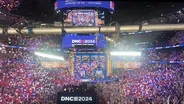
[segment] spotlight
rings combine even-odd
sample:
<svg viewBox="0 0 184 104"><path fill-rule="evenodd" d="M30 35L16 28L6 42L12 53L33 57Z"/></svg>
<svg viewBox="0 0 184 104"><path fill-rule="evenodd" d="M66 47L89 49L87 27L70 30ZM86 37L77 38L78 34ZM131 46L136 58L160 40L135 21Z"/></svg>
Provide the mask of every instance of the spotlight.
<svg viewBox="0 0 184 104"><path fill-rule="evenodd" d="M62 60L64 60L64 58L59 56L52 55L39 52L35 52L36 55L43 57L55 59Z"/></svg>
<svg viewBox="0 0 184 104"><path fill-rule="evenodd" d="M141 52L111 52L110 54L113 56L141 56Z"/></svg>
<svg viewBox="0 0 184 104"><path fill-rule="evenodd" d="M180 13L179 14L183 12L179 11L176 13Z"/></svg>

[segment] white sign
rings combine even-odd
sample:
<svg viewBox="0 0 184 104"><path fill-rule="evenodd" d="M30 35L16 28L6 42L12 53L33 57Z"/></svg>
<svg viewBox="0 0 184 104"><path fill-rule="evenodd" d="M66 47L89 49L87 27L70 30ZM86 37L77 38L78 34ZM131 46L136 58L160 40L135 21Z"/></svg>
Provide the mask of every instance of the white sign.
<svg viewBox="0 0 184 104"><path fill-rule="evenodd" d="M61 96L61 101L92 101L92 97L77 97L75 96L76 97L69 96L71 97L67 97Z"/></svg>
<svg viewBox="0 0 184 104"><path fill-rule="evenodd" d="M75 39L77 40L72 40L72 44L95 44L95 40L87 40Z"/></svg>

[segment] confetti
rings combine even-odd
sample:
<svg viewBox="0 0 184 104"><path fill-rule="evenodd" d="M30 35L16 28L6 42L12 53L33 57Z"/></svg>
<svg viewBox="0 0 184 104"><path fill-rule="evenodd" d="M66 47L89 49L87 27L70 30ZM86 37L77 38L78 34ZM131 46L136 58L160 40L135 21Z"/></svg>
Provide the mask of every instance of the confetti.
<svg viewBox="0 0 184 104"><path fill-rule="evenodd" d="M46 104L49 102L55 104L57 92L64 90L62 91L77 91L69 87L65 88L65 86L79 86L82 82L76 78L69 72L69 68L45 68L40 65L40 57L38 61L38 59L32 52L40 50L46 51L51 50L58 53L57 49L61 46L56 44L62 39L57 36L43 36L31 38L21 36L14 35L2 37L7 40L0 43L3 43L0 48L0 103L3 102L11 103L13 100L16 103L24 103L30 101L30 103L41 103ZM182 57L184 57L183 53L184 53L183 49L175 49L168 51L169 50L162 51L150 50L145 52L140 60L146 61L140 68L133 70L119 70L111 75L110 74L109 79L118 79L120 80L106 83L99 83L92 85L96 87L95 91L96 91L100 100L100 104L113 104L113 103L117 104L128 103L128 104L135 103L136 100L141 102L150 103L152 102L156 104L162 103L166 102L168 98L174 98L174 100L170 99L171 102L181 101L179 99L184 96L183 89L184 83L184 77L183 64L170 64L158 63L152 64L146 63L149 61L184 61ZM171 44L175 45L179 43L184 43L184 39L183 32L179 32L169 41L165 44ZM32 49L33 50L26 50L20 47L16 48L9 47L8 43L10 42L15 45L20 45L20 41L15 41L20 39L21 37L23 40L21 44ZM164 44L158 41L157 42L158 47ZM130 60L132 59L122 58L122 60ZM49 59L41 59L47 61ZM84 91L87 91L85 87Z"/></svg>

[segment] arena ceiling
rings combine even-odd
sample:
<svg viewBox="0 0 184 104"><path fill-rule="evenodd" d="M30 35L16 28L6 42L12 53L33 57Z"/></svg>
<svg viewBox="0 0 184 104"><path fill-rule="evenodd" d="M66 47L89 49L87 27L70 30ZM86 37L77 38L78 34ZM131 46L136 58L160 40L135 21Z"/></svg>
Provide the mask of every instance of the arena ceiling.
<svg viewBox="0 0 184 104"><path fill-rule="evenodd" d="M132 24L138 21L141 21L156 18L170 14L174 13L179 10L183 8L184 8L184 2L125 2L115 1L115 8L116 10L114 14L114 19L120 23L121 24ZM17 9L17 10L12 11L12 13L21 15L30 19L37 20L37 21L50 22L52 23L54 20L54 1L56 0L24 0L21 4Z"/></svg>
<svg viewBox="0 0 184 104"><path fill-rule="evenodd" d="M119 24L124 25L130 25L143 23L150 24L154 24L175 23L183 23L184 19L184 6L184 2L124 2L116 1L115 4L115 8L116 10L113 17L113 20L117 21ZM23 0L23 1L19 7L15 10L11 11L12 14L14 14L22 16L26 18L26 20L31 20L38 21L46 23L53 23L53 22L55 18L54 5L54 1L56 0ZM155 32L153 33L141 33L144 35L128 35L125 39L122 35L122 39L131 40L128 42L132 42L135 43L148 41L148 42L152 43L156 40L158 40L162 41L169 38L173 36L175 34L172 32ZM177 13L180 11L182 13Z"/></svg>

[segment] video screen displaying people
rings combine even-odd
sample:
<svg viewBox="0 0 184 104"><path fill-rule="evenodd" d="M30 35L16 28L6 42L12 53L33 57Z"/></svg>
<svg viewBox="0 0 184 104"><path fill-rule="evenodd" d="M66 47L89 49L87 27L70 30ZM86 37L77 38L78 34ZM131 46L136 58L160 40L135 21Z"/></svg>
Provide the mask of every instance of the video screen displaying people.
<svg viewBox="0 0 184 104"><path fill-rule="evenodd" d="M97 70L96 73L96 75L94 75L98 78L104 78L104 75L102 70Z"/></svg>
<svg viewBox="0 0 184 104"><path fill-rule="evenodd" d="M105 69L105 65L104 62L99 62L97 68L100 69L104 70Z"/></svg>
<svg viewBox="0 0 184 104"><path fill-rule="evenodd" d="M95 26L96 25L95 21L96 17L95 12L94 10L75 10L77 11L73 11L72 14L72 18L73 26Z"/></svg>
<svg viewBox="0 0 184 104"><path fill-rule="evenodd" d="M99 58L99 62L105 62L105 56L100 56Z"/></svg>
<svg viewBox="0 0 184 104"><path fill-rule="evenodd" d="M102 78L104 78L105 74L104 73L106 70L106 59L105 61L106 57L103 55L77 55L75 61L75 76L76 76L81 79L88 79L92 80L99 79L99 77ZM81 62L80 60L81 58Z"/></svg>
<svg viewBox="0 0 184 104"><path fill-rule="evenodd" d="M82 62L85 63L89 63L90 59L90 56L86 55L82 56Z"/></svg>
<svg viewBox="0 0 184 104"><path fill-rule="evenodd" d="M89 9L85 9L87 10L67 10L65 14L66 14L66 18L65 18L64 22L70 24L74 26L100 26L104 25L104 20L100 18L98 18L101 17L101 13L100 12L100 16L99 15L99 13L97 11ZM103 15L102 16L103 18Z"/></svg>
<svg viewBox="0 0 184 104"><path fill-rule="evenodd" d="M94 62L98 62L98 55L92 55L91 57L91 61Z"/></svg>
<svg viewBox="0 0 184 104"><path fill-rule="evenodd" d="M76 57L75 61L77 62L81 62L81 56L76 56L75 59Z"/></svg>

